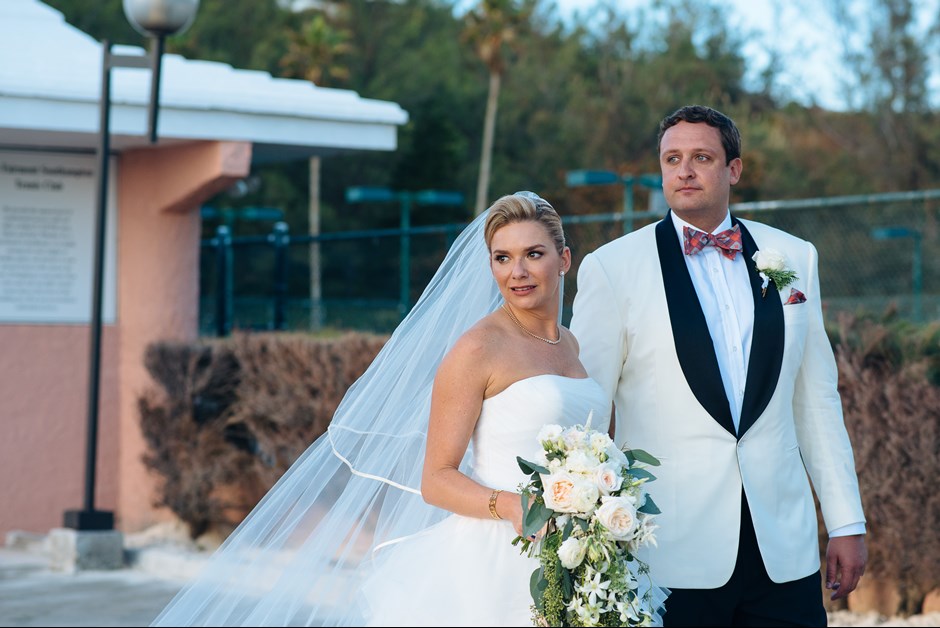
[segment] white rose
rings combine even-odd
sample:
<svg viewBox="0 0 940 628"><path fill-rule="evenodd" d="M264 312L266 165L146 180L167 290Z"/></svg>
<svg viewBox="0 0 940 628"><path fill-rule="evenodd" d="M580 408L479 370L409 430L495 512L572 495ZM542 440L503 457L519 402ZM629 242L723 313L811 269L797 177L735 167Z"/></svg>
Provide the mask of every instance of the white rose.
<svg viewBox="0 0 940 628"><path fill-rule="evenodd" d="M599 490L603 495L607 495L620 489L623 479L620 473L619 466L607 463L598 467L595 472L595 481Z"/></svg>
<svg viewBox="0 0 940 628"><path fill-rule="evenodd" d="M577 450L568 454L565 463L567 470L571 472L578 472L583 473L592 472L600 463L597 458L582 450Z"/></svg>
<svg viewBox="0 0 940 628"><path fill-rule="evenodd" d="M553 475L563 469L563 464L561 460L556 457L548 462L548 468Z"/></svg>
<svg viewBox="0 0 940 628"><path fill-rule="evenodd" d="M610 537L618 541L626 541L630 539L637 525L637 515L635 507L631 504L630 500L620 497L604 496L602 500L602 505L596 510L596 516L599 522L607 528Z"/></svg>
<svg viewBox="0 0 940 628"><path fill-rule="evenodd" d="M562 435L562 430L561 426L554 424L549 424L542 427L538 434L537 439L539 443L552 443Z"/></svg>
<svg viewBox="0 0 940 628"><path fill-rule="evenodd" d="M543 497L547 507L556 512L579 512L575 505L575 489L576 485L575 480L571 475L563 471L546 476L543 474L542 479L544 490Z"/></svg>
<svg viewBox="0 0 940 628"><path fill-rule="evenodd" d="M591 512L594 508L600 496L600 492L592 477L576 481L573 492L573 504L574 512L585 513Z"/></svg>
<svg viewBox="0 0 940 628"><path fill-rule="evenodd" d="M759 250L753 255L752 259L754 260L758 270L762 270L782 271L786 269L786 258L781 252L771 249Z"/></svg>
<svg viewBox="0 0 940 628"><path fill-rule="evenodd" d="M582 562L586 553L586 544L575 537L571 536L560 545L557 551L560 561L565 568L572 570L578 567Z"/></svg>

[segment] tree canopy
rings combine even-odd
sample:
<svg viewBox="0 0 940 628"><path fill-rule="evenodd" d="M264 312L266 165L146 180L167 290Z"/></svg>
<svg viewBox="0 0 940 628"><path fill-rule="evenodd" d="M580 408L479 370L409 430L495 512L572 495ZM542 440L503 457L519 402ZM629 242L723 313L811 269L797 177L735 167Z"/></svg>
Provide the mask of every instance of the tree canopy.
<svg viewBox="0 0 940 628"><path fill-rule="evenodd" d="M743 41L729 25L727 11L719 3L663 0L629 12L612 2L600 3L589 20L562 23L549 0L526 0L525 24L513 24L511 63L501 62L502 81L493 149L490 192L494 197L519 189L536 189L564 211L581 211L563 183L567 169L600 168L632 173L657 172L655 142L658 120L679 106L695 102L721 108L738 122L744 137L744 177L735 190L735 200L804 197L936 187L940 181L940 127L928 101L927 55L936 53L937 23L921 27L914 18L915 0L859 0L869 21L861 24L845 0L832 0L828 5L856 34L843 40L849 110L836 112L789 101L773 88L775 65L759 68L764 84L755 89L744 80L753 63L743 55ZM399 132L399 149L393 153L348 154L323 160L323 231L395 225L395 212L346 211L342 197L346 186L383 185L399 189L455 189L469 199L466 211L416 210L415 222L468 219L477 180L490 68L480 60L479 39L465 36L483 2L455 5L455 0L320 0L299 6L284 0L203 0L195 23L186 33L169 39L168 51L357 91L361 96L396 101L410 113L410 122ZM281 163L259 169L260 189L239 199L220 196L217 205L262 204L282 206L294 231L306 228L306 165ZM127 24L119 0L46 0L71 22L94 36L124 43L142 43L142 37ZM614 207L621 190L612 189L603 206Z"/></svg>

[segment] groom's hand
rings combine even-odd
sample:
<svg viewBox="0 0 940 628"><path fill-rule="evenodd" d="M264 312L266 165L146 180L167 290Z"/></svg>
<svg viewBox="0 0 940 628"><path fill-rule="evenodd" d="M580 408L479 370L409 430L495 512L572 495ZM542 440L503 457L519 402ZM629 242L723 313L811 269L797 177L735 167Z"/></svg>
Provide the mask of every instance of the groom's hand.
<svg viewBox="0 0 940 628"><path fill-rule="evenodd" d="M828 543L827 552L826 588L832 590L831 600L843 599L856 588L860 578L864 572L867 561L867 551L864 541L864 535L851 535L831 538Z"/></svg>

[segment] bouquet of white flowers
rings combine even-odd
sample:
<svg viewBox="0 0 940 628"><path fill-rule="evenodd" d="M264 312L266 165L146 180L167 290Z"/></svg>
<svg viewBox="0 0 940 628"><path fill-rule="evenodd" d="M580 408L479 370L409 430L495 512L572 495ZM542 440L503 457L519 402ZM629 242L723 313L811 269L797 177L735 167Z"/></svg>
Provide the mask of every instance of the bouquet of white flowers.
<svg viewBox="0 0 940 628"><path fill-rule="evenodd" d="M533 599L533 622L540 626L644 626L652 623L656 610L648 566L636 557L636 549L648 543L655 544L653 517L660 512L643 486L656 478L643 465L659 466L658 460L643 450L620 450L607 435L590 429L590 416L585 424L566 428L548 424L539 433L538 440L542 448L533 463L517 457L520 467L532 479L521 487L524 514L523 534L512 543L540 560L540 566L532 575L530 586Z"/></svg>

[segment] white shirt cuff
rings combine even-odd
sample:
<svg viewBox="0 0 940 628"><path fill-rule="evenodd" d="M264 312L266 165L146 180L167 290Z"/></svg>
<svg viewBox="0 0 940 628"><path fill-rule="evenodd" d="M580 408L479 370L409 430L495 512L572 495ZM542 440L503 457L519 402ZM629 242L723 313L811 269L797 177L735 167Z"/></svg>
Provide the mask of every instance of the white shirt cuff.
<svg viewBox="0 0 940 628"><path fill-rule="evenodd" d="M858 522L839 527L828 532L830 538L853 535L862 535L866 533L864 522Z"/></svg>

